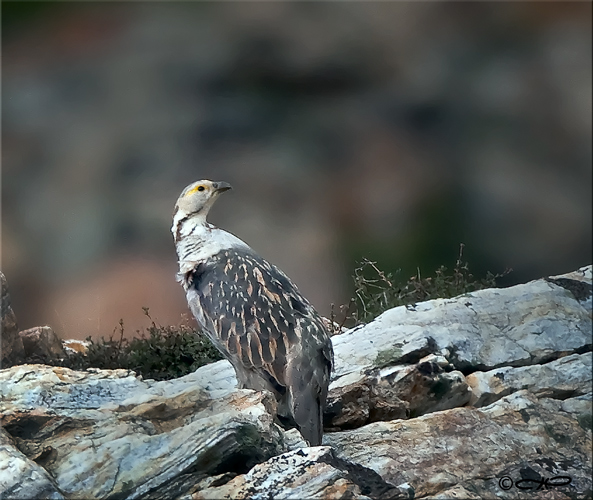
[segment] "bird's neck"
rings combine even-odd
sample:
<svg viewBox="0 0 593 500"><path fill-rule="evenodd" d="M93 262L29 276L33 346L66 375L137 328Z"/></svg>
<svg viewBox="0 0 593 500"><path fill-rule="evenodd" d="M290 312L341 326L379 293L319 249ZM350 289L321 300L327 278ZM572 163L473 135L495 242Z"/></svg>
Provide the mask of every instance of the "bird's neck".
<svg viewBox="0 0 593 500"><path fill-rule="evenodd" d="M171 229L176 245L180 242L189 237L196 236L205 231L210 225L206 220L206 214L198 213L188 214L178 209L174 215Z"/></svg>
<svg viewBox="0 0 593 500"><path fill-rule="evenodd" d="M245 250L251 250L247 244L232 234L220 229L206 221L205 215L193 214L188 215L179 212L174 215L173 225L171 229L174 237L181 272L192 267L196 264L204 261L223 250L234 248Z"/></svg>
<svg viewBox="0 0 593 500"><path fill-rule="evenodd" d="M174 238L180 266L182 262L196 262L201 249L205 246L209 238L209 234L212 230L212 226L207 223L205 216L198 214L186 214L182 212L177 212L174 217L171 230Z"/></svg>

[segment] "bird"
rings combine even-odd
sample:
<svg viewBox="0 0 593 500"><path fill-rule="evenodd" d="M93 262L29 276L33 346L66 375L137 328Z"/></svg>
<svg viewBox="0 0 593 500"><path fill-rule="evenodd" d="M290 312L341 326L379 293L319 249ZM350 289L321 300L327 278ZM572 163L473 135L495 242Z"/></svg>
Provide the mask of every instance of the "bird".
<svg viewBox="0 0 593 500"><path fill-rule="evenodd" d="M229 183L221 181L200 180L187 186L177 200L174 211L172 230L180 269L177 278L185 289L188 305L202 331L235 369L239 388L270 391L277 400L277 419L284 428L296 427L311 446L321 445L323 433L323 415L333 363L333 351L330 336L320 315L289 278L278 268L260 256L246 243L236 236L213 225L206 220L208 213L220 194L232 189Z"/></svg>

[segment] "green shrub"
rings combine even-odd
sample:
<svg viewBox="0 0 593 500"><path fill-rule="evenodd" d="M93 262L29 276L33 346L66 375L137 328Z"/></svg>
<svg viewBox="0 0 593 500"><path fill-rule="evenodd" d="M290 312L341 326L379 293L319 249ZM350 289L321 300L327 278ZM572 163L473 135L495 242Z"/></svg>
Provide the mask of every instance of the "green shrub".
<svg viewBox="0 0 593 500"><path fill-rule="evenodd" d="M464 244L461 244L459 255L451 271L446 266L440 266L432 276L423 277L419 268L416 274L403 282L400 270L395 273L386 273L379 269L374 262L364 258L354 272L354 295L347 305L341 306L338 314L343 318L337 323L332 303L332 321L335 326L333 333L337 333L343 327L351 327L371 321L383 312L394 307L401 306L413 307L415 303L438 298L450 298L477 290L496 287L496 280L512 271L508 270L501 274L488 273L485 278L477 279L470 273L468 263L462 260Z"/></svg>
<svg viewBox="0 0 593 500"><path fill-rule="evenodd" d="M86 355L77 353L68 357L60 364L75 369L97 368L106 369L115 369L120 368L133 370L147 379L163 380L175 378L191 373L201 366L222 359L221 355L207 338L198 331L186 325L164 327L156 324L150 316L148 308L143 308L151 323L147 331L139 332L140 336L129 339L125 338L123 319L119 324L119 338L114 338L94 340L90 337L86 338L90 343Z"/></svg>

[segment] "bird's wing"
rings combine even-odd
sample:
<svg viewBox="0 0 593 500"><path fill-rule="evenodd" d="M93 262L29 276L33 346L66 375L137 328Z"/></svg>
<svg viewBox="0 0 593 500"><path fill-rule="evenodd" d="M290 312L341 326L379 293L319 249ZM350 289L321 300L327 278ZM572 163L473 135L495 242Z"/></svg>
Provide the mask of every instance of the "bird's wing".
<svg viewBox="0 0 593 500"><path fill-rule="evenodd" d="M203 326L230 358L248 371L255 371L270 382L277 391L283 394L288 383L328 385L321 380L316 384L317 372L311 364L325 363L326 379L329 379L332 361L331 343L322 320L314 309L284 273L254 253L229 248L220 252L199 265L186 277L189 290L195 290L203 318Z"/></svg>

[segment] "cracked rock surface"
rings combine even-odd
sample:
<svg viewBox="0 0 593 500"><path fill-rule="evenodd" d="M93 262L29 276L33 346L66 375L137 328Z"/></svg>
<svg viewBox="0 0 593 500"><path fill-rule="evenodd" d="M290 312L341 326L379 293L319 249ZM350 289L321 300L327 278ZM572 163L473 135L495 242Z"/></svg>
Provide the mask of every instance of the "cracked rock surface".
<svg viewBox="0 0 593 500"><path fill-rule="evenodd" d="M363 464L376 472L388 483L397 486L409 485L417 498L436 494L447 488L459 485L483 498L491 498L500 493L499 478L506 475L519 479L522 468L529 467L541 475L569 475L572 479L569 494L591 492L591 432L580 425L579 416L591 413L591 399L569 412L563 411L558 400L540 401L526 391L519 391L489 406L478 409L467 407L437 412L414 419L372 423L362 428L327 435L327 443L338 451L337 456L351 462Z"/></svg>
<svg viewBox="0 0 593 500"><path fill-rule="evenodd" d="M324 446L309 448L296 430L285 431L275 424L275 401L269 394L237 389L233 369L227 361L216 362L180 379L159 382L144 380L127 370L96 370L78 371L42 365L22 365L0 370L0 498L208 499L213 498L423 498L427 499L530 498L576 499L592 497L592 352L591 265L573 272L503 289L491 289L389 310L368 324L333 337L336 364L326 408Z"/></svg>
<svg viewBox="0 0 593 500"><path fill-rule="evenodd" d="M214 400L198 385L142 382L126 370L99 370L88 373L41 365L24 365L0 372L2 388L2 424L6 432L11 435L17 448L31 461L43 467L54 480L61 494L68 498L104 498L116 495L126 498L138 498L147 493L159 489L178 476L190 472L196 477L202 478L209 474L233 471L245 472L252 466L284 451L283 433L273 422L275 403L270 394L239 390ZM0 464L0 487L9 479L10 470L3 470Z"/></svg>

